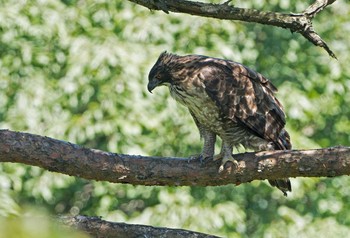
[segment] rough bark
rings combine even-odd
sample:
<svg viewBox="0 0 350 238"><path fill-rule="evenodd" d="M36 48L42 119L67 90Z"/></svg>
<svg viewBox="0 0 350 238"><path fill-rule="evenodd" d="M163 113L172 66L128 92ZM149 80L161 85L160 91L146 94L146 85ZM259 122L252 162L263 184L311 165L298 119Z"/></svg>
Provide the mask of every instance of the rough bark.
<svg viewBox="0 0 350 238"><path fill-rule="evenodd" d="M176 238L214 238L218 236L209 235L202 233L180 229L175 229L142 225L120 223L110 222L102 220L98 217L91 217L83 216L79 215L74 217L60 217L59 219L61 223L70 227L76 228L83 231L87 233L92 237L100 238L104 238L108 237L111 238L115 237L122 238L157 237Z"/></svg>
<svg viewBox="0 0 350 238"><path fill-rule="evenodd" d="M232 1L227 1L221 4L206 3L182 0L128 0L130 1L143 6L151 10L161 10L166 13L173 12L184 13L198 16L214 18L226 20L235 20L258 23L262 24L275 26L288 29L292 32L298 32L315 45L324 48L332 58L336 58L335 55L326 43L315 31L312 25L312 19L321 11L326 7L336 1L334 0L317 0L302 13L283 13L263 11L252 9L239 8L228 4Z"/></svg>
<svg viewBox="0 0 350 238"><path fill-rule="evenodd" d="M36 135L6 130L0 130L0 162L12 162L38 166L47 170L94 180L100 180L118 183L127 183L137 185L151 185L190 186L194 185L201 186L213 186L231 184L238 184L254 180L275 179L286 177L330 177L344 175L350 175L350 147L336 147L312 150L263 152L238 154L234 156L239 162L237 167L230 163L227 163L223 172L217 173L221 161L207 161L203 163L197 160L190 160L186 158L172 158L150 157L138 155L129 155L106 152L82 147L71 143Z"/></svg>

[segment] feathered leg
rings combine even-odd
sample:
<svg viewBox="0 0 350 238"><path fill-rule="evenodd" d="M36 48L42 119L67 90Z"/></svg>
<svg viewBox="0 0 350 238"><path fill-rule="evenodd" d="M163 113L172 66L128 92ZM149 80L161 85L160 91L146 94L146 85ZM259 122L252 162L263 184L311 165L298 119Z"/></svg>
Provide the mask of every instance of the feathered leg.
<svg viewBox="0 0 350 238"><path fill-rule="evenodd" d="M190 111L191 114L198 129L199 130L200 136L204 141L204 142L201 154L199 155L195 155L190 157L190 160L199 158L202 162L206 159L209 158L213 158L215 150L216 134L213 132L205 128L196 118L194 114Z"/></svg>
<svg viewBox="0 0 350 238"><path fill-rule="evenodd" d="M189 161L198 159L202 162L209 158L213 158L214 156L215 145L216 139L216 134L207 130L203 129L204 128L199 128L201 137L202 138L204 139L203 147L202 150L200 154L190 156Z"/></svg>
<svg viewBox="0 0 350 238"><path fill-rule="evenodd" d="M214 154L216 138L216 136L214 133L207 130L203 130L201 133L201 136L204 140L203 148L201 154L201 159L212 158L213 158Z"/></svg>

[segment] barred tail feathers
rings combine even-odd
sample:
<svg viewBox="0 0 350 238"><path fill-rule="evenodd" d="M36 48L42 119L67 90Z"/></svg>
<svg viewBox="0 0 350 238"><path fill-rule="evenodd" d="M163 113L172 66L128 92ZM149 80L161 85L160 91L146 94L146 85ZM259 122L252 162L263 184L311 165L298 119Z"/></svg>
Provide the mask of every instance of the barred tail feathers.
<svg viewBox="0 0 350 238"><path fill-rule="evenodd" d="M287 192L291 192L292 191L291 184L290 180L287 178L283 179L273 180L268 180L268 182L269 182L271 186L276 187L285 195L283 196L287 196Z"/></svg>
<svg viewBox="0 0 350 238"><path fill-rule="evenodd" d="M290 150L292 147L292 145L290 141L290 137L287 131L283 129L280 134L278 139L276 143L275 141L275 149L278 150ZM290 180L287 178L282 178L284 179L272 180L268 180L271 186L276 187L283 192L284 196L287 196L287 192L291 192L292 191L291 184Z"/></svg>

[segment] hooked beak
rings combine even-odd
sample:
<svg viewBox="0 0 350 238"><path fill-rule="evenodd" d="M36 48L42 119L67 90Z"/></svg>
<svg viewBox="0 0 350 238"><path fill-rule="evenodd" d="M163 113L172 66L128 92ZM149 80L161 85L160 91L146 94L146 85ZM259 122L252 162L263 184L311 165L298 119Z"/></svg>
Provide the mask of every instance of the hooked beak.
<svg viewBox="0 0 350 238"><path fill-rule="evenodd" d="M152 93L152 90L158 86L158 81L154 80L150 80L147 86L148 91L151 93Z"/></svg>

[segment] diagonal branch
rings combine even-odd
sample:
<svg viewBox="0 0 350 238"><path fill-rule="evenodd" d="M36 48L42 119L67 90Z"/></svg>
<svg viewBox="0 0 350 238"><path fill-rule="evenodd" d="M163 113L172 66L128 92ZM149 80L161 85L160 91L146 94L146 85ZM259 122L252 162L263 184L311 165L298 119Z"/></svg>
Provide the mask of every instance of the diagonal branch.
<svg viewBox="0 0 350 238"><path fill-rule="evenodd" d="M176 229L161 227L157 227L142 225L131 224L111 222L102 220L98 217L89 217L80 215L73 217L59 217L59 221L65 225L71 227L87 232L91 237L127 237L131 238L135 237L169 237L186 238L190 237L197 238L219 238L216 236L206 234L182 229Z"/></svg>
<svg viewBox="0 0 350 238"><path fill-rule="evenodd" d="M321 11L327 6L336 1L334 0L316 0L314 4L310 5L303 13L281 13L255 10L251 9L240 8L229 5L230 1L227 1L221 4L206 3L183 0L128 0L148 8L151 10L161 10L167 13L172 12L184 13L198 16L216 18L226 20L235 20L258 23L280 27L288 29L292 32L297 32L301 34L315 45L324 48L332 58L336 58L335 54L315 31L312 26L311 20Z"/></svg>
<svg viewBox="0 0 350 238"><path fill-rule="evenodd" d="M329 5L330 5L336 1L337 0L316 0L313 4L308 7L303 13L308 15L308 16L312 18L316 16L315 15L321 11L326 7Z"/></svg>
<svg viewBox="0 0 350 238"><path fill-rule="evenodd" d="M189 161L185 158L172 158L150 157L135 155L118 154L85 148L71 143L37 135L6 130L0 130L0 162L12 162L38 166L47 170L88 179L107 181L117 183L128 183L136 185L166 185L179 186L186 185L211 186L231 184L238 184L254 180L275 179L286 177L330 177L344 175L350 175L350 147L337 147L313 150L263 152L238 154L234 155L239 162L238 167L227 165L222 173L218 173L220 162L210 161L202 164L198 161Z"/></svg>

